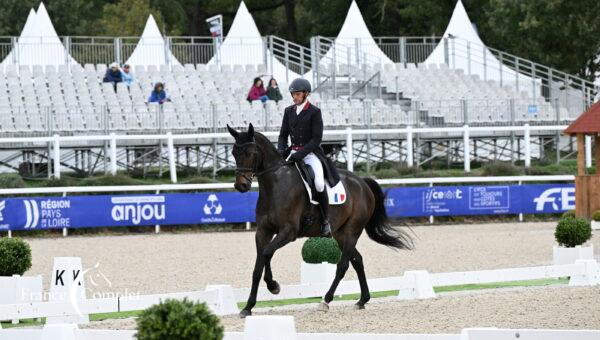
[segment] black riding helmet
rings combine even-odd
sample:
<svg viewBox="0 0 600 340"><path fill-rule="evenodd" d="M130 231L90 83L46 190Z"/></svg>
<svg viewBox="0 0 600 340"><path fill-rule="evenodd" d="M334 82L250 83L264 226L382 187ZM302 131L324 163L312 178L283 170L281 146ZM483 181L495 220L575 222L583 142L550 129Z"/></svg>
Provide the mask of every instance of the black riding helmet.
<svg viewBox="0 0 600 340"><path fill-rule="evenodd" d="M290 93L299 92L311 92L311 85L309 81L303 78L298 78L294 80L293 80L291 84L289 86L289 91Z"/></svg>

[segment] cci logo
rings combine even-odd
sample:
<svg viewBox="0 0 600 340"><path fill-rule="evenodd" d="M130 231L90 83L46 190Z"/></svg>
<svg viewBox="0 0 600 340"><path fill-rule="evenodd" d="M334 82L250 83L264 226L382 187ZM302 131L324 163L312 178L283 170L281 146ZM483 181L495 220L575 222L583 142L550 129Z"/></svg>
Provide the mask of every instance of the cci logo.
<svg viewBox="0 0 600 340"><path fill-rule="evenodd" d="M38 205L36 201L32 199L30 200L23 200L24 206L25 204L26 216L26 222L24 226L24 228L28 229L29 228L36 228L38 225L40 218L40 214Z"/></svg>
<svg viewBox="0 0 600 340"><path fill-rule="evenodd" d="M544 211L547 203L550 203L552 207L552 210L557 211L561 210L562 211L575 209L575 195L574 197L575 189L573 188L552 188L546 190L538 197L534 198L534 202L536 203L536 211ZM560 203L560 208L557 202L558 200Z"/></svg>
<svg viewBox="0 0 600 340"><path fill-rule="evenodd" d="M217 215L221 214L223 208L221 204L220 204L216 195L214 194L210 194L203 208L205 214L208 215Z"/></svg>

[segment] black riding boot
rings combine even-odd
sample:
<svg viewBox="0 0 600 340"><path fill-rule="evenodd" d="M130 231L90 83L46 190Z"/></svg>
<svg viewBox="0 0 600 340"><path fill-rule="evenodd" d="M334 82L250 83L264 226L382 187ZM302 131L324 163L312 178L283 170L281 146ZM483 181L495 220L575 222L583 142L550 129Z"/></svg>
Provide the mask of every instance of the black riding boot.
<svg viewBox="0 0 600 340"><path fill-rule="evenodd" d="M329 206L328 195L325 189L323 192L317 192L315 197L317 202L319 203L319 207L321 212L322 221L321 228L321 237L331 237L331 228L330 224L328 220L328 210Z"/></svg>

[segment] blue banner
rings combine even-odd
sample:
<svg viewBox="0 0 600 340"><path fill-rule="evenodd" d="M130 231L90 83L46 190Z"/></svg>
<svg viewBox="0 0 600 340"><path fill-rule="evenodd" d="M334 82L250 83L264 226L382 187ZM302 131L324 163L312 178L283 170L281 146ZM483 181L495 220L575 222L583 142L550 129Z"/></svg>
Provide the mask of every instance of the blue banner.
<svg viewBox="0 0 600 340"><path fill-rule="evenodd" d="M390 217L448 216L471 215L518 214L539 214L558 213L575 209L575 190L573 184L538 184L534 185L468 186L403 187L387 189L386 209Z"/></svg>
<svg viewBox="0 0 600 340"><path fill-rule="evenodd" d="M39 229L126 226L212 224L254 222L258 192L252 192L243 194L236 192L200 192L183 194L101 195L55 197L11 198L0 200L0 230L34 230ZM390 217L451 216L470 215L518 214L537 214L560 213L575 208L575 190L573 184L537 184L539 185L453 186L415 187L400 187L387 189L386 209Z"/></svg>
<svg viewBox="0 0 600 340"><path fill-rule="evenodd" d="M151 195L117 195L17 198L0 201L0 229L23 230L58 228L72 228L118 226L171 225L233 223L254 221L255 215L254 210L258 195L257 191L246 194L233 192L213 193L167 194Z"/></svg>

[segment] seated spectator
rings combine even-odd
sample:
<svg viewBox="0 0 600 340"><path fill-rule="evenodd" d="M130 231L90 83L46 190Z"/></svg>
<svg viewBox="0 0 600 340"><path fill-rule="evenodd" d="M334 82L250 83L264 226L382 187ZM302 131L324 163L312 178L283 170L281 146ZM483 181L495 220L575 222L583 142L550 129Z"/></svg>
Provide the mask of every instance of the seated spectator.
<svg viewBox="0 0 600 340"><path fill-rule="evenodd" d="M257 100L259 100L264 103L270 98L266 95L266 93L265 88L264 88L262 79L258 77L254 79L253 85L250 90L248 94L247 100L250 102Z"/></svg>
<svg viewBox="0 0 600 340"><path fill-rule="evenodd" d="M122 69L121 72L121 77L126 86L131 86L135 79L130 69L130 65L126 64L124 64Z"/></svg>
<svg viewBox="0 0 600 340"><path fill-rule="evenodd" d="M110 66L107 70L103 79L103 82L108 83L112 83L115 91L116 93L117 87L117 83L122 82L123 80L121 74L121 72L117 63L111 63Z"/></svg>
<svg viewBox="0 0 600 340"><path fill-rule="evenodd" d="M168 97L164 89L164 84L160 82L157 82L154 87L154 90L152 91L148 100L151 103L157 103L162 104L167 101L172 101Z"/></svg>
<svg viewBox="0 0 600 340"><path fill-rule="evenodd" d="M277 81L273 78L271 78L266 92L269 99L274 101L277 102L283 99L282 95L278 86L278 85Z"/></svg>

